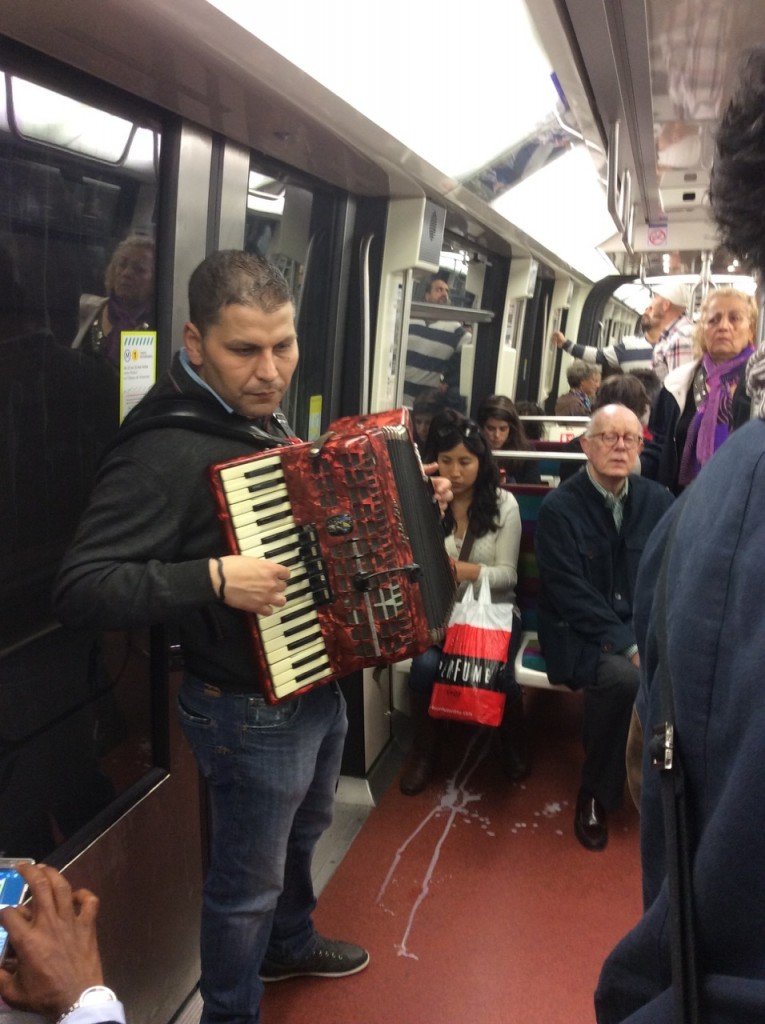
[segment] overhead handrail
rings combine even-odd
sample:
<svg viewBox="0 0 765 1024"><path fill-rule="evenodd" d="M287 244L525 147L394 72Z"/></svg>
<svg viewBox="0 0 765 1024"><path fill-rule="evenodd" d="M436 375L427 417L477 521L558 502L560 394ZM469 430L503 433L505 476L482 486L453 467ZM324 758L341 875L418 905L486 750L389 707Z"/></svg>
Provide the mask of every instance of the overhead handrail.
<svg viewBox="0 0 765 1024"><path fill-rule="evenodd" d="M507 459L516 460L543 461L586 461L587 457L583 452L569 451L515 450L503 450L492 450L492 455L501 461Z"/></svg>
<svg viewBox="0 0 765 1024"><path fill-rule="evenodd" d="M556 415L522 415L519 417L522 422L547 422L563 424L586 424L590 422L590 417L586 416L574 416Z"/></svg>

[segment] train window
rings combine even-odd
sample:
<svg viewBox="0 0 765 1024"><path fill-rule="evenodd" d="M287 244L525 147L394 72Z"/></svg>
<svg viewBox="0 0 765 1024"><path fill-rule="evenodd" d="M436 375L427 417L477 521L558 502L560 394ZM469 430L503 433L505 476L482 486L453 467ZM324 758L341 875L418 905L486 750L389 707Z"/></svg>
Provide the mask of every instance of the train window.
<svg viewBox="0 0 765 1024"><path fill-rule="evenodd" d="M147 636L117 633L97 637L69 632L56 623L51 606L51 585L88 495L101 451L118 426L120 333L154 326L154 231L158 191L157 168L160 140L159 127L37 85L0 68L5 80L0 97L0 480L0 798L0 854L47 857L154 768Z"/></svg>
<svg viewBox="0 0 765 1024"><path fill-rule="evenodd" d="M279 267L289 283L298 309L300 305L301 289L309 248L309 237L313 196L307 189L267 176L251 164L245 232L245 250L268 258Z"/></svg>
<svg viewBox="0 0 765 1024"><path fill-rule="evenodd" d="M251 159L245 226L245 250L266 257L283 271L294 297L297 329L300 342L300 362L283 405L284 412L301 437L315 437L322 432L321 421L328 422L327 413L332 403L330 378L332 361L327 354L333 351L332 330L332 276L336 257L334 246L334 213L338 197L334 191L297 175L295 171L274 167L269 173L259 157Z"/></svg>

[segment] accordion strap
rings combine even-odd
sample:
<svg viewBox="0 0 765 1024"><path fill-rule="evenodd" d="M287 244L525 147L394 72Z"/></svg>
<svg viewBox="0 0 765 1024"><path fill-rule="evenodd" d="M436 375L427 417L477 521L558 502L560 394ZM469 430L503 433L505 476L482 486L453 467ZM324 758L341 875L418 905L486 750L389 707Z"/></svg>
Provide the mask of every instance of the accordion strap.
<svg viewBox="0 0 765 1024"><path fill-rule="evenodd" d="M684 772L677 742L672 681L669 664L667 622L667 585L669 557L682 511L681 507L677 512L666 543L656 590L656 632L658 644L658 674L662 722L654 727L650 745L651 765L660 771L664 824L668 884L671 964L674 995L674 1019L677 1024L701 1024L700 1001L693 914L692 876L689 827Z"/></svg>
<svg viewBox="0 0 765 1024"><path fill-rule="evenodd" d="M182 397L164 396L137 407L128 415L104 454L133 436L145 431L165 427L182 428L195 432L218 436L243 442L257 449L266 449L293 443L289 440L295 436L280 409L272 417L287 436L271 435L243 417L226 412L224 408Z"/></svg>

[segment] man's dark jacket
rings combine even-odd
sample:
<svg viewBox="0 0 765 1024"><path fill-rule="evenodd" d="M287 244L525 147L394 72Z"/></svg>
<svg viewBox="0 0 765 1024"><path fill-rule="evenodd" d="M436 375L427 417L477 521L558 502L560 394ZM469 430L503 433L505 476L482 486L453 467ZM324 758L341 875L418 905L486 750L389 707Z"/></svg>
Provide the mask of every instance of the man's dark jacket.
<svg viewBox="0 0 765 1024"><path fill-rule="evenodd" d="M551 682L580 688L594 681L600 653L620 654L636 642L632 622L633 600L638 563L651 532L673 501L665 487L637 476L630 476L621 530L617 533L611 511L583 469L549 494L542 503L536 533L536 551L540 577L539 636Z"/></svg>
<svg viewBox="0 0 765 1024"><path fill-rule="evenodd" d="M143 627L155 623L174 623L180 634L186 668L195 675L228 691L258 692L246 614L219 603L210 579L208 559L228 554L212 494L209 472L210 465L266 448L269 442L248 437L249 421L235 414L227 414L218 400L189 376L176 356L169 371L124 422L115 445L102 462L91 499L61 567L54 595L55 609L65 626L93 630ZM195 429L175 425L168 407L187 413ZM138 419L153 415L154 428L133 432ZM272 443L284 435L272 421L267 426L278 435ZM220 436L221 420L231 436Z"/></svg>

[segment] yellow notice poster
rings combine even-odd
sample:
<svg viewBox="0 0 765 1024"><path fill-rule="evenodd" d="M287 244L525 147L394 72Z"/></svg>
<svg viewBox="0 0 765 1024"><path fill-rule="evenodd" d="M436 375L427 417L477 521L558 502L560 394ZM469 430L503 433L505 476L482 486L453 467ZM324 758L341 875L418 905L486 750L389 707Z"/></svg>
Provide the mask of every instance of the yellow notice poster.
<svg viewBox="0 0 765 1024"><path fill-rule="evenodd" d="M120 423L156 381L156 364L157 332L152 330L121 331L120 350Z"/></svg>

